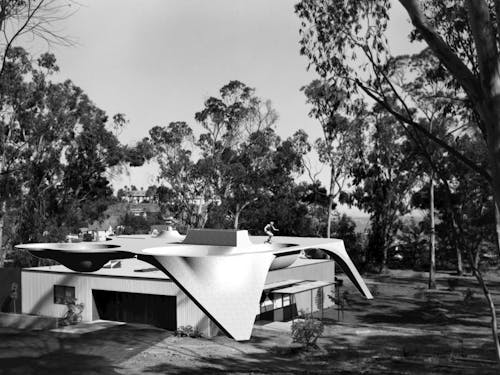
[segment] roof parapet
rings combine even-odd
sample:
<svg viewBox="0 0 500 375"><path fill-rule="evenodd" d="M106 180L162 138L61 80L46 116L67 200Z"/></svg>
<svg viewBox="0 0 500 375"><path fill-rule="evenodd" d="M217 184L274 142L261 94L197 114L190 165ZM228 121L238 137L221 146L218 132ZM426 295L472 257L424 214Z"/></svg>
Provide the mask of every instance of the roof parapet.
<svg viewBox="0 0 500 375"><path fill-rule="evenodd" d="M185 244L202 245L225 246L239 247L253 245L253 244L250 240L247 230L231 230L209 229L190 229L187 234L183 242Z"/></svg>

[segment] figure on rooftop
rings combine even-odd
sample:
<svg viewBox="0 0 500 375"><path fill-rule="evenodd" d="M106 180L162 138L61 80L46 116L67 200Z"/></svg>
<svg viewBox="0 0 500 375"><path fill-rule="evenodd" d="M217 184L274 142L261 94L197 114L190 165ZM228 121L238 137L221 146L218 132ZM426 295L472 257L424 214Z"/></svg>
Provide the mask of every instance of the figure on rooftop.
<svg viewBox="0 0 500 375"><path fill-rule="evenodd" d="M264 228L264 232L268 235L268 239L264 242L267 243L271 243L272 238L274 235L272 231L278 231L280 230L274 227L274 223L272 220L271 222L267 224Z"/></svg>

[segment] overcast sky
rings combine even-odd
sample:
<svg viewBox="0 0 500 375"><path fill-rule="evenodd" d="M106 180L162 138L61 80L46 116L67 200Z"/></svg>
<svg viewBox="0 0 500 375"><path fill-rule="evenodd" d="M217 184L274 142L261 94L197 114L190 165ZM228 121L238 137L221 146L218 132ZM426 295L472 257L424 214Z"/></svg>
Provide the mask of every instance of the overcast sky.
<svg viewBox="0 0 500 375"><path fill-rule="evenodd" d="M218 89L231 80L237 79L256 89L257 96L271 100L280 117L277 127L277 133L286 138L302 127L314 139L320 135L320 125L308 117L308 108L300 88L316 77L312 72L307 72L307 59L299 54L299 22L293 10L295 0L103 0L96 1L79 0L81 8L58 27L78 42L74 47L51 46L58 60L61 78L69 78L82 88L96 104L111 116L118 112L125 113L130 122L119 138L122 142L129 143L146 137L150 128L157 125L166 125L172 121L186 121L194 128L199 127L194 120L194 113L201 109L205 98L219 94ZM407 53L409 25L408 18L398 3L395 3L389 35L393 54ZM154 183L155 171L153 166L130 169L130 175L112 181L115 188L133 184L139 187ZM321 177L327 182L326 167Z"/></svg>

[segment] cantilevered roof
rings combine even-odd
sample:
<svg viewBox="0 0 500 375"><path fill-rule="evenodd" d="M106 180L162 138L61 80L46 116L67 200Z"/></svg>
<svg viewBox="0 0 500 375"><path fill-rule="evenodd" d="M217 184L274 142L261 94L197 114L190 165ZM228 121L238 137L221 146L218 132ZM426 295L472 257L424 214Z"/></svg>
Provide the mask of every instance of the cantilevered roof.
<svg viewBox="0 0 500 375"><path fill-rule="evenodd" d="M163 272L211 319L229 336L239 340L248 340L251 334L255 317L255 309L261 296L269 269L275 264L279 268L289 264L285 257L294 257L302 250L318 248L324 250L337 262L360 292L371 300L371 294L346 251L342 240L324 238L274 237L272 244L266 243L267 236L249 237L247 231L224 231L202 230L191 232L185 237L174 231L167 231L155 237L147 236L115 237L106 242L92 243L46 243L18 245L15 247L28 250L39 257L53 259L78 272L94 272L101 269L109 260L135 258L145 261Z"/></svg>
<svg viewBox="0 0 500 375"><path fill-rule="evenodd" d="M264 286L264 290L274 289L282 287L296 284L301 282L301 280L281 280L283 281L279 281L267 284Z"/></svg>
<svg viewBox="0 0 500 375"><path fill-rule="evenodd" d="M329 286L334 284L334 282L314 281L306 281L299 284L284 288L280 289L276 289L272 291L272 293L287 294L295 294L315 289Z"/></svg>

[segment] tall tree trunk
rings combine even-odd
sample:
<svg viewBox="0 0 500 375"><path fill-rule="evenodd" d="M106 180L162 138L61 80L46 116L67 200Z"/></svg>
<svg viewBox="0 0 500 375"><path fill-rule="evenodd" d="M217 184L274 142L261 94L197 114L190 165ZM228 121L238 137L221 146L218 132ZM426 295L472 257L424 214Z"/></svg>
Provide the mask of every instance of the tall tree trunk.
<svg viewBox="0 0 500 375"><path fill-rule="evenodd" d="M328 205L327 226L327 238L331 238L331 223L333 214L332 209L332 208L334 201L335 176L335 166L331 165L330 187L329 188Z"/></svg>
<svg viewBox="0 0 500 375"><path fill-rule="evenodd" d="M243 205L237 204L236 206L234 222L234 229L236 229L237 231L239 224L239 218L243 210L249 205L257 200L257 198L255 198L253 199L248 201L242 204Z"/></svg>
<svg viewBox="0 0 500 375"><path fill-rule="evenodd" d="M500 250L500 214L499 210L500 204L500 108L496 108L492 110L496 116L496 124L491 124L488 128L488 151L489 151L492 179L491 185L492 185L493 194L495 205L495 224L497 240L496 243ZM497 99L492 105L500 106L500 92ZM500 87L500 77L497 82Z"/></svg>
<svg viewBox="0 0 500 375"><path fill-rule="evenodd" d="M387 227L388 226L384 226L383 241L383 246L382 257L381 262L380 273L387 273L388 271L387 261L388 259L388 251L389 247L391 244L391 239L389 235L390 231Z"/></svg>
<svg viewBox="0 0 500 375"><path fill-rule="evenodd" d="M388 251L388 247L386 246L384 246L383 251L382 261L381 262L380 273L387 273L388 271L387 263Z"/></svg>
<svg viewBox="0 0 500 375"><path fill-rule="evenodd" d="M430 242L429 265L429 272L428 289L436 289L435 272L436 272L435 251L435 244L436 240L435 231L434 203L434 176L431 172L430 181L430 208L429 212L430 216Z"/></svg>
<svg viewBox="0 0 500 375"><path fill-rule="evenodd" d="M479 269L480 268L473 268L473 272L481 287L486 298L490 312L491 320L490 324L497 357L500 362L500 342L498 334L498 326L496 314L496 309L492 297Z"/></svg>
<svg viewBox="0 0 500 375"><path fill-rule="evenodd" d="M451 239L455 248L457 259L456 267L457 271L457 275L461 276L463 273L463 262L461 248L459 244L458 237L460 236L457 222L455 216L454 210L451 204L451 191L449 187L448 183L445 178L441 178L444 184L446 193L444 197L445 201L445 205L449 216L450 226L452 233Z"/></svg>
<svg viewBox="0 0 500 375"><path fill-rule="evenodd" d="M474 255L471 248L467 248L467 253L472 270L473 274L476 278L480 286L487 301L490 312L491 321L490 323L492 336L498 362L500 362L500 339L498 335L498 326L496 312L496 308L488 288L484 280L478 264L477 267ZM464 232L463 228L457 220L457 224L460 234L460 238L464 238Z"/></svg>
<svg viewBox="0 0 500 375"><path fill-rule="evenodd" d="M4 246L3 245L3 236L5 221L5 219L7 211L7 205L5 200L1 202L0 215L0 268L3 268L4 266L6 254L6 250Z"/></svg>
<svg viewBox="0 0 500 375"><path fill-rule="evenodd" d="M441 62L460 84L473 104L481 119L478 125L486 138L490 160L491 176L491 183L496 204L500 208L500 67L499 62L500 58L497 43L497 30L493 30L494 24L490 14L489 2L482 0L466 0L465 6L477 56L477 64L479 72L479 77L475 76L454 52L434 28L433 23L428 20L418 0L399 0L408 13L414 25L428 45ZM496 350L497 359L500 363L500 347L498 335L496 313L493 302L479 270L473 270L489 304L492 322L492 334ZM496 6L495 11L498 20L500 15L500 7ZM471 263L473 264L472 254L468 251Z"/></svg>
<svg viewBox="0 0 500 375"><path fill-rule="evenodd" d="M459 246L455 246L456 250L457 260L457 275L459 276L463 275L463 263L461 251Z"/></svg>
<svg viewBox="0 0 500 375"><path fill-rule="evenodd" d="M492 101L492 110L495 114L496 122L489 127L488 136L488 146L490 157L490 163L492 171L492 182L493 194L496 204L496 208L500 207L500 108L497 107L500 105L500 93L498 93ZM478 280L482 287L490 308L491 316L491 325L497 357L497 361L500 362L500 344L498 334L496 311L493 301L484 281L478 268ZM496 211L495 212L497 241L498 243L498 221ZM495 83L500 87L500 78L497 73Z"/></svg>
<svg viewBox="0 0 500 375"><path fill-rule="evenodd" d="M235 212L234 223L234 229L237 230L239 225L239 218L241 210L239 204L237 204Z"/></svg>
<svg viewBox="0 0 500 375"><path fill-rule="evenodd" d="M452 207L448 205L447 209L448 209L450 217L451 226L452 234L451 239L455 248L457 259L457 265L456 263L457 271L457 275L460 276L463 274L463 264L462 253L461 248L459 244L458 238L461 234L459 232L458 225ZM448 197L447 199L449 204L449 195L452 193L447 188L447 193Z"/></svg>
<svg viewBox="0 0 500 375"><path fill-rule="evenodd" d="M495 217L496 237L496 243L498 255L500 256L500 213L499 206L497 203L493 203L495 204Z"/></svg>
<svg viewBox="0 0 500 375"><path fill-rule="evenodd" d="M481 252L479 251L481 250L477 249L476 250L473 254L473 263L474 261L473 268L475 269L479 269L480 257Z"/></svg>

